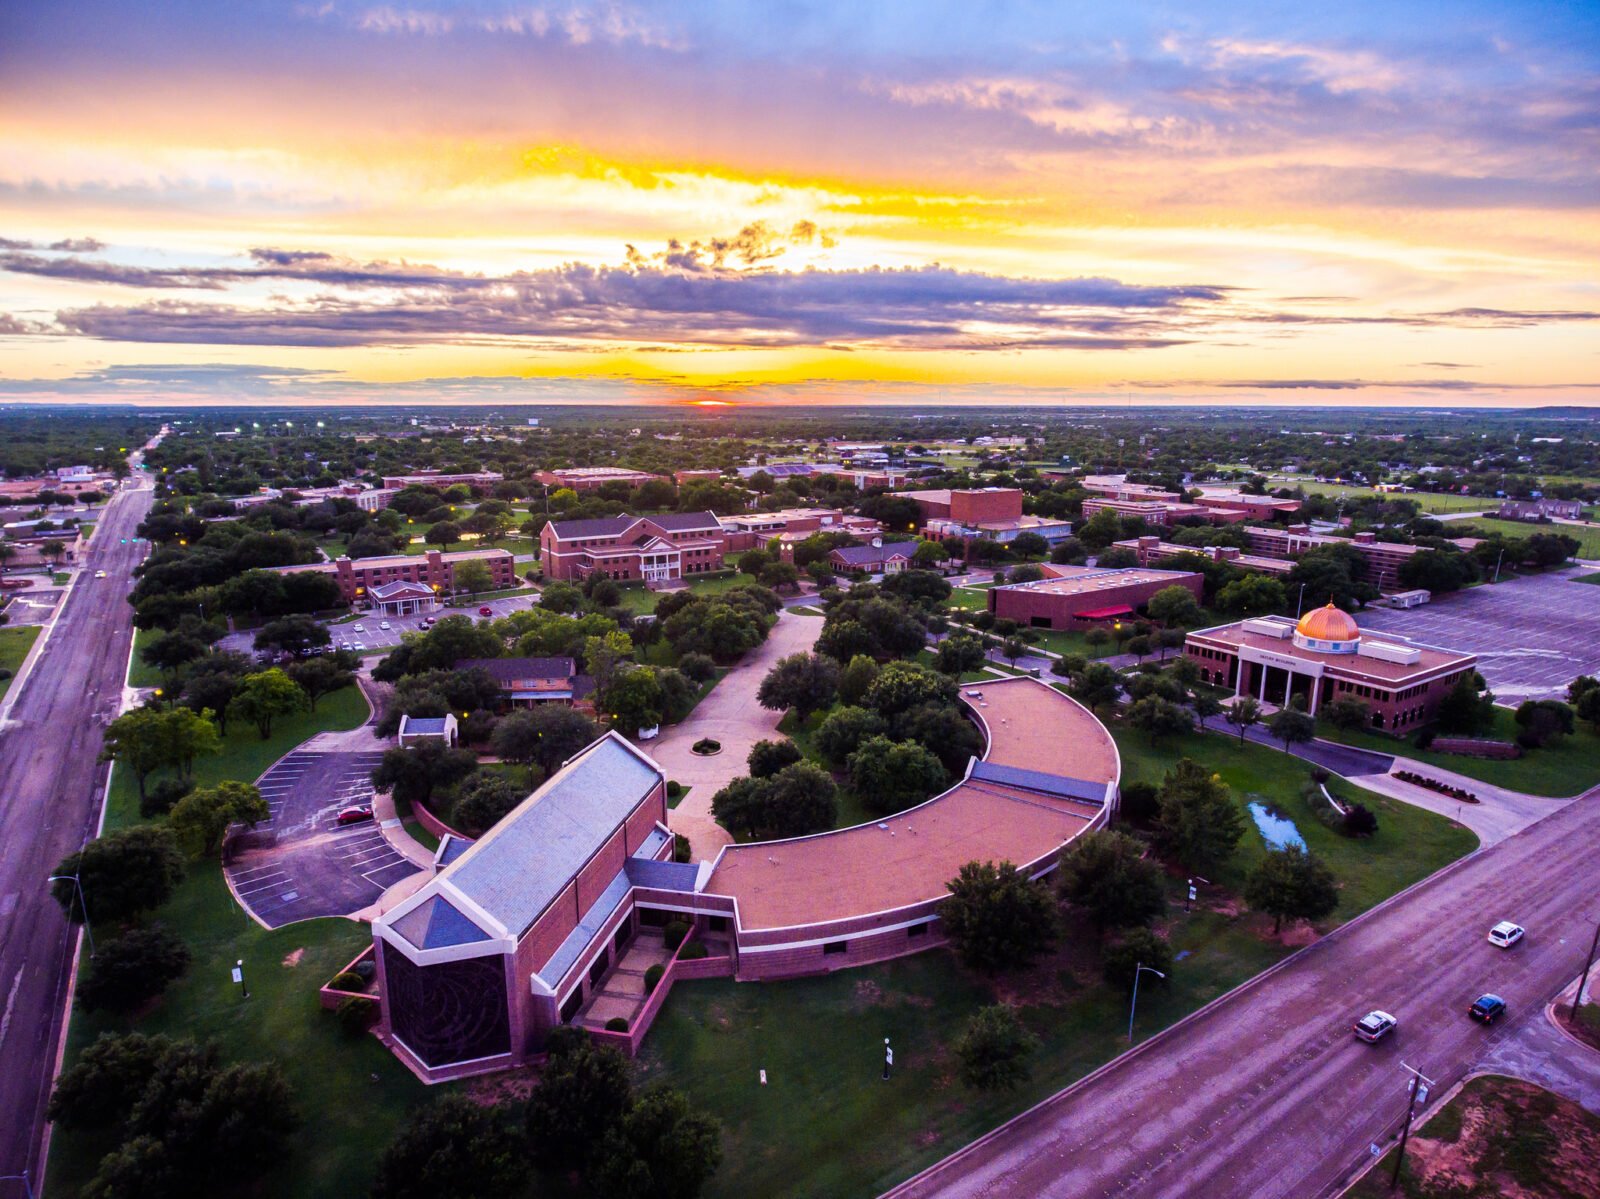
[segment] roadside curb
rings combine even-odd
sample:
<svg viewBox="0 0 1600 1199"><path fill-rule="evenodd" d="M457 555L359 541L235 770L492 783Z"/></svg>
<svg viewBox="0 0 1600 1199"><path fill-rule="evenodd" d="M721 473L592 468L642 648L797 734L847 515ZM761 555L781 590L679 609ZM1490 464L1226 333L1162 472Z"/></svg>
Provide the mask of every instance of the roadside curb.
<svg viewBox="0 0 1600 1199"><path fill-rule="evenodd" d="M62 590L61 597L50 617L40 627L41 631L11 680L4 699L0 704L0 729L4 728L30 676L35 663L49 642L82 573L77 571Z"/></svg>
<svg viewBox="0 0 1600 1199"><path fill-rule="evenodd" d="M1227 1002L1265 983L1279 972L1309 956L1325 945L1412 894L1452 875L1484 852L1481 846L1354 917L1325 936L1293 953L1097 1068L1092 1072L1014 1116L966 1146L881 1194L880 1199L892 1199L908 1195L913 1187L932 1178L939 1172L976 1152L1025 1119L1080 1092L1114 1070L1122 1068Z"/></svg>

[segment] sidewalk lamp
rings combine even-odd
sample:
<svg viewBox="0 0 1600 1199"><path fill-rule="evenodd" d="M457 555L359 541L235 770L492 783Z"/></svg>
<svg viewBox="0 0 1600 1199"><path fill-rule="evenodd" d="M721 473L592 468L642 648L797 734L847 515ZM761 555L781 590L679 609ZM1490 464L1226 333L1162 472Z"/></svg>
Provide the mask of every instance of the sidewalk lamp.
<svg viewBox="0 0 1600 1199"><path fill-rule="evenodd" d="M79 907L83 915L83 925L89 944L91 959L95 956L95 949L86 902L80 880L77 874L69 875L53 875L48 877L47 882L69 881L73 883Z"/></svg>
<svg viewBox="0 0 1600 1199"><path fill-rule="evenodd" d="M1136 969L1131 1002L1128 1035L1128 1043L1132 1043L1139 982L1139 978L1143 972L1150 972L1162 979L1167 978L1166 974L1151 967L1147 967L1140 963L1136 963Z"/></svg>

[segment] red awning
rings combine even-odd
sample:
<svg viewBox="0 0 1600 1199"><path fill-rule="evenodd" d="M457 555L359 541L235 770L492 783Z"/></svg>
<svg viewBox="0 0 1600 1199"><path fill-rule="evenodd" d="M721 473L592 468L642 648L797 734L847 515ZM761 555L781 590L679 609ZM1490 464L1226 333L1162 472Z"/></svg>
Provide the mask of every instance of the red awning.
<svg viewBox="0 0 1600 1199"><path fill-rule="evenodd" d="M1095 620L1108 619L1121 616L1133 616L1133 609L1126 605L1121 605L1082 611L1074 614L1076 619Z"/></svg>

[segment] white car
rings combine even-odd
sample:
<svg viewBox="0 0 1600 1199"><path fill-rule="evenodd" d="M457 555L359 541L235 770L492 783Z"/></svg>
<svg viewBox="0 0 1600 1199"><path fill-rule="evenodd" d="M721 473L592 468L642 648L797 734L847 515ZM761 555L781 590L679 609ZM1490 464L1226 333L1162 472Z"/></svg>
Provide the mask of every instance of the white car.
<svg viewBox="0 0 1600 1199"><path fill-rule="evenodd" d="M353 624L353 631L359 633L365 633L366 631L364 625L360 623Z"/></svg>
<svg viewBox="0 0 1600 1199"><path fill-rule="evenodd" d="M105 579L107 575L106 571L102 570L97 570L94 575L94 579Z"/></svg>
<svg viewBox="0 0 1600 1199"><path fill-rule="evenodd" d="M362 642L358 641L353 643L350 648L355 652L364 652L367 648Z"/></svg>
<svg viewBox="0 0 1600 1199"><path fill-rule="evenodd" d="M1398 1023L1397 1018L1383 1010L1373 1010L1353 1025L1353 1031L1357 1037L1369 1043L1376 1043L1396 1028Z"/></svg>
<svg viewBox="0 0 1600 1199"><path fill-rule="evenodd" d="M1487 935L1487 940L1492 944L1503 949L1507 949L1513 946L1523 938L1525 934L1524 928L1510 921L1502 921L1494 926Z"/></svg>
<svg viewBox="0 0 1600 1199"><path fill-rule="evenodd" d="M380 630L386 631L391 629L391 624L387 621L382 621L379 626Z"/></svg>

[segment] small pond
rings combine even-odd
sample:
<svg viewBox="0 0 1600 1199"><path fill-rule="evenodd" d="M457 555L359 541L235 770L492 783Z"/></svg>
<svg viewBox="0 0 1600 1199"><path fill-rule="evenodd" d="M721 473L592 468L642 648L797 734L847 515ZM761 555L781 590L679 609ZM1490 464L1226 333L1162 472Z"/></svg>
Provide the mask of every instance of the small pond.
<svg viewBox="0 0 1600 1199"><path fill-rule="evenodd" d="M1293 821L1275 812L1268 805L1252 800L1248 805L1251 816L1268 847L1273 850L1281 850L1290 846L1294 846L1304 850L1307 846Z"/></svg>

